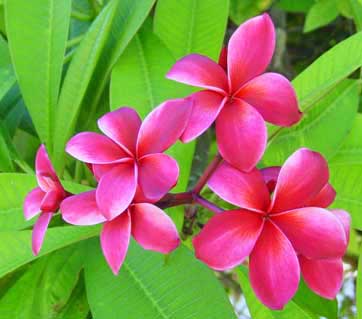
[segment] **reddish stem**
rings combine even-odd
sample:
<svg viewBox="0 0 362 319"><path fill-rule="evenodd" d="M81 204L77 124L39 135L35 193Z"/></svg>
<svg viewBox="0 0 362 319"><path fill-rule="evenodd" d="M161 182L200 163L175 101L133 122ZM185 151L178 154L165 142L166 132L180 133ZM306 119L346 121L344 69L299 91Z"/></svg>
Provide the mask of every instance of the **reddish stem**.
<svg viewBox="0 0 362 319"><path fill-rule="evenodd" d="M196 203L205 208L217 214L222 213L224 210L211 202L202 197L198 195L196 195L194 200L195 200Z"/></svg>

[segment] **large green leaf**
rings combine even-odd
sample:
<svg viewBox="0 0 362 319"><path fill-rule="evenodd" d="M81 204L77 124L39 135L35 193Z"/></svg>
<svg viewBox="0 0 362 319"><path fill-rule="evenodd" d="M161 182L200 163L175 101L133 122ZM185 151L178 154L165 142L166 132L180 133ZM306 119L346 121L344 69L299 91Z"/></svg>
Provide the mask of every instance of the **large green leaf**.
<svg viewBox="0 0 362 319"><path fill-rule="evenodd" d="M114 319L118 318L137 319L141 318L146 319L156 318L169 319L205 318L226 319L236 318L232 308L222 287L209 269L194 258L193 254L186 247L180 247L166 259L163 255L143 250L136 244L132 242L125 261L118 276L114 276L105 262L97 242L93 242L89 249L89 253L85 265L85 275L88 300L94 319Z"/></svg>
<svg viewBox="0 0 362 319"><path fill-rule="evenodd" d="M141 0L137 1L129 0L111 0L93 23L78 48L70 64L64 82L58 105L57 120L54 139L55 143L55 168L62 170L64 167L64 147L66 142L74 131L76 121L82 106L87 107L87 112L93 114L105 88L112 69L117 60L148 14L155 0Z"/></svg>
<svg viewBox="0 0 362 319"><path fill-rule="evenodd" d="M358 266L357 285L356 298L357 298L356 302L357 308L357 319L362 319L362 250L361 250L358 262Z"/></svg>
<svg viewBox="0 0 362 319"><path fill-rule="evenodd" d="M11 171L14 169L12 161L11 150L11 141L8 133L5 128L1 120L0 122L0 171Z"/></svg>
<svg viewBox="0 0 362 319"><path fill-rule="evenodd" d="M304 32L309 32L313 30L328 24L334 20L338 15L338 11L337 0L319 0L311 7L307 14L305 23L304 28Z"/></svg>
<svg viewBox="0 0 362 319"><path fill-rule="evenodd" d="M246 20L263 12L267 10L272 4L272 0L242 0L244 1L236 0L230 0L230 18L234 23L239 25Z"/></svg>
<svg viewBox="0 0 362 319"><path fill-rule="evenodd" d="M57 102L61 78L65 50L69 25L71 1L67 0L60 1L54 0L33 1L23 0L10 0L5 3L7 33L11 54L17 77L25 102L41 140L46 143L50 151L51 148L55 106Z"/></svg>
<svg viewBox="0 0 362 319"><path fill-rule="evenodd" d="M229 0L182 0L178 1L170 0L158 0L156 8L154 22L154 29L156 34L160 37L177 59L189 53L197 53L209 56L214 59L217 59L221 48L227 23L229 10Z"/></svg>
<svg viewBox="0 0 362 319"><path fill-rule="evenodd" d="M11 62L10 55L7 43L0 34L0 99L1 101L4 96L16 82L16 78L13 70Z"/></svg>

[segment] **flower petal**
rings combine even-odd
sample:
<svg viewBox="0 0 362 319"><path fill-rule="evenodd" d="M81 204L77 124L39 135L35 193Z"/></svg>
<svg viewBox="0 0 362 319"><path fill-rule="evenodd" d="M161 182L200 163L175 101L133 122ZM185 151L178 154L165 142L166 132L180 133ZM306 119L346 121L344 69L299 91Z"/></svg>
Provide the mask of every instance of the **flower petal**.
<svg viewBox="0 0 362 319"><path fill-rule="evenodd" d="M164 196L172 187L176 185L178 179L179 173L179 168L176 160L165 154L159 153L157 154L150 154L142 157L139 161L138 172L139 176L138 180L144 196L150 201L154 202L158 200Z"/></svg>
<svg viewBox="0 0 362 319"><path fill-rule="evenodd" d="M342 225L338 218L327 210L322 208L312 207L306 207L278 214L271 215L273 222L278 225L290 241L297 252L309 258L315 259L328 258L337 258L343 256L347 246L347 242L344 230Z"/></svg>
<svg viewBox="0 0 362 319"><path fill-rule="evenodd" d="M234 92L240 88L245 83L265 71L272 58L275 46L275 32L273 23L267 13L248 20L245 22L234 32L229 41L228 48L228 54L227 58L229 82L231 87L231 91Z"/></svg>
<svg viewBox="0 0 362 319"><path fill-rule="evenodd" d="M312 260L307 258L303 256L299 256L299 260L302 274L305 281L309 288L319 295L325 298L330 299L334 299L339 291L342 285L343 279L343 264L342 259L334 259Z"/></svg>
<svg viewBox="0 0 362 319"><path fill-rule="evenodd" d="M212 124L215 120L222 108L226 101L221 95L211 91L202 91L194 93L190 96L193 101L192 111L187 125L183 134L181 137L182 142L186 143L194 139L199 136L207 130Z"/></svg>
<svg viewBox="0 0 362 319"><path fill-rule="evenodd" d="M266 211L270 203L268 190L263 180L261 173L256 169L254 169L248 173L242 172L236 169L230 165L224 162L217 169L208 181L208 185L210 189L227 202L245 209L256 211Z"/></svg>
<svg viewBox="0 0 362 319"><path fill-rule="evenodd" d="M195 249L196 257L205 263L210 267L216 270L223 270L230 269L242 263L247 256L249 255L255 244L263 227L263 220L259 214L240 209L238 210L227 211L213 217L209 221L202 230L193 240L193 245Z"/></svg>
<svg viewBox="0 0 362 319"><path fill-rule="evenodd" d="M267 137L267 130L263 118L253 107L242 101L233 100L233 102L224 106L216 121L216 133L219 150L224 159L232 165L241 170L246 171L253 169L262 156L266 147Z"/></svg>
<svg viewBox="0 0 362 319"><path fill-rule="evenodd" d="M114 141L120 146L127 152L131 154L135 154L136 150L136 146L137 138L140 126L142 121L136 111L131 108L127 107L123 107L114 111L107 113L101 117L98 121L98 125L101 130L105 134Z"/></svg>
<svg viewBox="0 0 362 319"><path fill-rule="evenodd" d="M25 199L24 204L23 206L25 219L28 220L40 213L40 206L43 199L46 193L39 187L37 187L28 193Z"/></svg>
<svg viewBox="0 0 362 319"><path fill-rule="evenodd" d="M260 170L262 174L264 181L267 186L270 193L272 193L274 192L278 177L281 167L279 166L272 166L274 167L270 167L264 168Z"/></svg>
<svg viewBox="0 0 362 319"><path fill-rule="evenodd" d="M138 137L137 150L138 157L152 153L161 153L167 149L178 140L183 133L192 110L192 101L189 97L184 99L176 99L167 101L161 104L148 115L142 124Z"/></svg>
<svg viewBox="0 0 362 319"><path fill-rule="evenodd" d="M43 199L41 204L40 209L43 212L56 212L59 208L60 203L61 203L64 198L64 194L62 193L60 193L56 190L52 191L50 191L46 193Z"/></svg>
<svg viewBox="0 0 362 319"><path fill-rule="evenodd" d="M34 255L38 255L39 252L42 246L46 231L48 227L50 221L53 215L53 213L41 213L33 228L32 235L32 250Z"/></svg>
<svg viewBox="0 0 362 319"><path fill-rule="evenodd" d="M299 111L297 98L294 89L288 79L277 73L265 73L249 81L240 89L236 95L243 100L257 109L259 113L263 116L264 120L276 125L283 126L290 126L296 123L301 119L302 113Z"/></svg>
<svg viewBox="0 0 362 319"><path fill-rule="evenodd" d="M169 79L194 86L200 87L221 93L222 94L226 94L228 87L227 77L225 72L222 67L208 57L197 54L191 54L182 58L176 62L166 76Z"/></svg>
<svg viewBox="0 0 362 319"><path fill-rule="evenodd" d="M307 203L304 205L308 207L313 207L311 206L326 208L332 204L336 196L336 192L334 189L331 184L327 183L318 194Z"/></svg>
<svg viewBox="0 0 362 319"><path fill-rule="evenodd" d="M328 182L329 176L328 166L326 160L318 153L305 148L301 148L292 154L287 160L282 167L279 174L276 187L273 198L272 205L272 212L278 212L303 207L306 203L317 195L326 184Z"/></svg>
<svg viewBox="0 0 362 319"><path fill-rule="evenodd" d="M112 220L126 210L132 201L136 192L137 182L137 167L127 163L121 164L102 176L99 182L96 192L96 201L98 206L102 213L108 220Z"/></svg>
<svg viewBox="0 0 362 319"><path fill-rule="evenodd" d="M227 70L227 47L225 46L221 49L218 61L218 63L226 72Z"/></svg>
<svg viewBox="0 0 362 319"><path fill-rule="evenodd" d="M75 225L93 225L101 223L107 220L105 218L99 209L96 202L96 190L92 190L72 196L65 199L62 203L60 209L62 214L62 218L68 223Z"/></svg>
<svg viewBox="0 0 362 319"><path fill-rule="evenodd" d="M170 217L158 207L148 203L139 203L141 204L136 204L131 207L132 230L132 234L134 238L144 249L156 251L161 253L168 254L179 246L180 241L176 227Z"/></svg>
<svg viewBox="0 0 362 319"><path fill-rule="evenodd" d="M285 235L272 223L267 221L264 226L263 230L260 235L250 256L250 273L249 273L251 284L258 298L267 306L272 309L279 310L293 297L298 287L300 276L300 270L297 256L291 244Z"/></svg>
<svg viewBox="0 0 362 319"><path fill-rule="evenodd" d="M66 151L72 156L79 160L87 163L98 164L108 164L119 160L125 157L128 157L128 154L123 151L121 147L114 142L109 138L103 135L97 133L89 132L83 132L76 135L69 140L66 147Z"/></svg>
<svg viewBox="0 0 362 319"><path fill-rule="evenodd" d="M107 262L115 275L117 275L122 264L126 256L130 240L131 230L131 219L128 210L119 216L115 219L111 221L106 222L103 227L100 237L101 245L103 253Z"/></svg>
<svg viewBox="0 0 362 319"><path fill-rule="evenodd" d="M347 242L347 246L348 245L350 234L351 217L350 217L349 213L343 210L339 209L333 209L329 211L336 216L341 223L344 229L346 237Z"/></svg>

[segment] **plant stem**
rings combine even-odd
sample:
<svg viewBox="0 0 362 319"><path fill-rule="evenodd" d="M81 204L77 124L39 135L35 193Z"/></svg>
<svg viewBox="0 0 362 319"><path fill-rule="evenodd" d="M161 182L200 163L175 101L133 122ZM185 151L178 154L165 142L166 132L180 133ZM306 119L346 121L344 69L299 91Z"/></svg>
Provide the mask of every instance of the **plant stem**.
<svg viewBox="0 0 362 319"><path fill-rule="evenodd" d="M222 213L224 210L213 203L198 195L195 195L194 197L194 201L201 206L217 214Z"/></svg>
<svg viewBox="0 0 362 319"><path fill-rule="evenodd" d="M89 21L93 20L93 17L79 11L73 10L72 9L71 16L72 18L82 21Z"/></svg>

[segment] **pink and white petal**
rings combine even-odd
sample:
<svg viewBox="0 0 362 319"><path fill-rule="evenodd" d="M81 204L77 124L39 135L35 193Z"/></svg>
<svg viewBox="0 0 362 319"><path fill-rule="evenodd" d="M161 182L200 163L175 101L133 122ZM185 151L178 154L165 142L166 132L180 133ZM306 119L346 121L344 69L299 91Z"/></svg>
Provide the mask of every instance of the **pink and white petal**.
<svg viewBox="0 0 362 319"><path fill-rule="evenodd" d="M257 109L259 113L263 116L264 120L276 125L283 126L290 126L296 123L301 119L302 115L298 107L298 103L295 91L288 79L281 75L276 73L265 73L246 83L238 92L236 96L240 98Z"/></svg>
<svg viewBox="0 0 362 319"><path fill-rule="evenodd" d="M193 102L192 111L186 127L184 132L181 137L182 142L186 143L196 138L206 131L212 124L214 122L225 103L227 99L217 93L210 91L201 91L195 93L190 96Z"/></svg>
<svg viewBox="0 0 362 319"><path fill-rule="evenodd" d="M264 168L260 170L262 174L264 181L267 186L270 193L272 193L274 192L278 177L281 167L279 166L272 166L274 167L270 167Z"/></svg>
<svg viewBox="0 0 362 319"><path fill-rule="evenodd" d="M46 231L48 228L48 226L53 215L53 213L41 213L33 228L32 235L32 250L34 255L38 255L43 243Z"/></svg>
<svg viewBox="0 0 362 319"><path fill-rule="evenodd" d="M338 218L326 209L314 207L306 207L278 214L270 215L273 221L284 233L288 238L297 252L309 258L315 259L330 258L338 258L344 255L347 245L346 235L342 225Z"/></svg>
<svg viewBox="0 0 362 319"><path fill-rule="evenodd" d="M250 256L250 261L249 266L250 270L249 274L252 287L256 294L263 304L272 309L277 310L281 310L295 294L298 287L300 276L300 271L298 259L292 245L282 231L271 222L267 220Z"/></svg>
<svg viewBox="0 0 362 319"><path fill-rule="evenodd" d="M127 107L122 107L114 111L107 113L101 117L98 121L98 125L102 132L114 141L127 152L131 154L135 154L136 150L136 146L138 133L142 122L137 112L131 108Z"/></svg>
<svg viewBox="0 0 362 319"><path fill-rule="evenodd" d="M336 196L336 192L330 183L327 183L318 194L307 203L306 202L305 206L309 207L313 207L311 206L326 208L332 204Z"/></svg>
<svg viewBox="0 0 362 319"><path fill-rule="evenodd" d="M263 227L263 219L259 214L240 209L240 210L227 211L213 217L209 221L202 230L193 240L193 245L195 249L195 253L196 257L213 269L223 271L234 267L242 263L248 256L253 249Z"/></svg>
<svg viewBox="0 0 362 319"><path fill-rule="evenodd" d="M129 156L121 147L114 142L109 138L103 135L97 133L89 132L83 132L76 135L69 140L66 147L66 152L77 159L84 162L94 164L108 164Z"/></svg>
<svg viewBox="0 0 362 319"><path fill-rule="evenodd" d="M253 169L261 158L266 147L267 137L267 131L266 126L262 117L252 106L242 101L235 100L224 106L216 121L216 133L219 150L223 158L229 163L235 167L243 171L249 171Z"/></svg>
<svg viewBox="0 0 362 319"><path fill-rule="evenodd" d="M179 99L169 100L163 103L153 110L146 118L142 124L139 133L137 145L137 149L138 159L144 155L154 153L160 153L166 150L180 138L185 129L192 110L192 101L189 97L184 99Z"/></svg>
<svg viewBox="0 0 362 319"><path fill-rule="evenodd" d="M257 169L254 169L248 173L242 172L224 162L217 169L208 181L208 185L210 189L227 202L245 209L262 212L266 211L268 209L270 202L269 193L261 174Z"/></svg>
<svg viewBox="0 0 362 319"><path fill-rule="evenodd" d="M182 58L176 62L166 76L169 79L179 82L207 89L218 92L222 94L226 94L228 90L228 83L226 74L223 68L214 61L205 56L197 54L191 54Z"/></svg>
<svg viewBox="0 0 362 319"><path fill-rule="evenodd" d="M128 210L119 216L115 219L111 221L106 222L103 227L100 237L101 245L104 256L113 273L117 275L122 264L126 256L130 240L131 230L131 219Z"/></svg>
<svg viewBox="0 0 362 319"><path fill-rule="evenodd" d="M28 193L25 199L23 207L24 211L24 215L26 220L29 220L35 216L40 213L40 206L43 199L46 193L39 187L37 187Z"/></svg>
<svg viewBox="0 0 362 319"><path fill-rule="evenodd" d="M155 154L150 154L142 157L138 162L138 182L143 194L147 199L147 201L155 202L163 197L172 187L176 185L179 175L179 168L176 160L166 154L159 153Z"/></svg>
<svg viewBox="0 0 362 319"><path fill-rule="evenodd" d="M232 93L236 91L244 84L248 81L264 72L272 58L275 46L275 31L273 23L268 14L264 14L250 19L245 22L234 32L229 41L227 58L228 68L229 83Z"/></svg>
<svg viewBox="0 0 362 319"><path fill-rule="evenodd" d="M344 229L346 237L347 243L348 245L350 234L350 232L351 218L348 212L345 211L340 209L333 209L329 211L336 216L341 223Z"/></svg>
<svg viewBox="0 0 362 319"><path fill-rule="evenodd" d="M159 208L149 203L140 203L130 207L132 224L132 235L137 242L145 249L159 252L164 254L168 254L179 246L180 242L179 236L175 225L170 217L163 211Z"/></svg>
<svg viewBox="0 0 362 319"><path fill-rule="evenodd" d="M134 164L135 162L133 158L124 158L124 159L117 162L118 163L110 164L93 164L92 167L92 172L96 180L99 181L103 175L107 173L113 169L113 168L118 167L119 164L123 163Z"/></svg>
<svg viewBox="0 0 362 319"><path fill-rule="evenodd" d="M297 208L302 207L316 196L328 182L329 176L328 166L326 161L321 154L305 148L301 148L292 154L287 160L282 167L279 174L275 191L273 196L272 205L272 212L280 212Z"/></svg>
<svg viewBox="0 0 362 319"><path fill-rule="evenodd" d="M63 219L68 223L75 225L93 225L101 223L107 221L103 215L97 205L96 200L96 190L92 190L72 196L65 199L62 203L60 207L61 214Z"/></svg>
<svg viewBox="0 0 362 319"><path fill-rule="evenodd" d="M307 258L303 256L299 256L299 259L302 275L305 281L309 288L319 295L325 298L330 299L334 299L339 291L342 285L343 281L343 264L342 259L332 259L312 260Z"/></svg>
<svg viewBox="0 0 362 319"><path fill-rule="evenodd" d="M102 176L99 182L96 192L96 201L99 208L107 220L111 220L113 219L122 213L128 208L134 197L137 185L137 166L126 163L123 163L114 168L110 171Z"/></svg>

